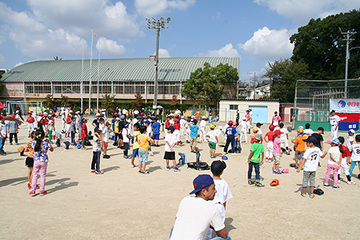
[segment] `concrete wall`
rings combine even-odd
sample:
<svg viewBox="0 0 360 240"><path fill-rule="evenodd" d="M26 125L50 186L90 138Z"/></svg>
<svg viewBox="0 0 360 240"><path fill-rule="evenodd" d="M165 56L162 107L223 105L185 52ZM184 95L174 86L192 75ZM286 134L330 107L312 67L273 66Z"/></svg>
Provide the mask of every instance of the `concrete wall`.
<svg viewBox="0 0 360 240"><path fill-rule="evenodd" d="M219 121L226 121L233 120L233 122L236 118L236 110L230 110L230 105L238 105L238 107L240 114L240 120L245 116L246 112L249 108L249 106L266 106L267 108L267 117L266 115L267 122L263 122L266 123L271 123L272 119L273 116L275 111L279 111L280 104L276 101L266 101L258 100L254 101L240 100L221 100L219 105L220 105Z"/></svg>

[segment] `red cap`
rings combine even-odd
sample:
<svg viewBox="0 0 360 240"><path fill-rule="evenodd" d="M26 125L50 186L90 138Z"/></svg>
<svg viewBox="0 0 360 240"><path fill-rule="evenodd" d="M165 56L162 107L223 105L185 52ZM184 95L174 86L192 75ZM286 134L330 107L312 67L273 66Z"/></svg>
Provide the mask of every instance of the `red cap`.
<svg viewBox="0 0 360 240"><path fill-rule="evenodd" d="M228 125L233 125L233 121L231 119L228 123Z"/></svg>
<svg viewBox="0 0 360 240"><path fill-rule="evenodd" d="M277 130L273 133L276 135L281 135L281 131L279 130Z"/></svg>
<svg viewBox="0 0 360 240"><path fill-rule="evenodd" d="M276 128L275 127L272 123L269 127L269 130L272 131Z"/></svg>

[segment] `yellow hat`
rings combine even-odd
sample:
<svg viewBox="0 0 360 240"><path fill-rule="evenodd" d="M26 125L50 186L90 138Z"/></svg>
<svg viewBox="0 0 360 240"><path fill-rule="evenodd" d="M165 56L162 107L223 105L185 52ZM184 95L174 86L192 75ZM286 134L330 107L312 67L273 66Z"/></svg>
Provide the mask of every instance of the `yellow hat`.
<svg viewBox="0 0 360 240"><path fill-rule="evenodd" d="M258 130L258 127L253 127L252 131L255 133L258 132L259 128Z"/></svg>
<svg viewBox="0 0 360 240"><path fill-rule="evenodd" d="M212 129L216 127L215 124L210 124L210 128Z"/></svg>
<svg viewBox="0 0 360 240"><path fill-rule="evenodd" d="M304 129L303 128L299 128L297 131L297 132L302 133L304 132Z"/></svg>

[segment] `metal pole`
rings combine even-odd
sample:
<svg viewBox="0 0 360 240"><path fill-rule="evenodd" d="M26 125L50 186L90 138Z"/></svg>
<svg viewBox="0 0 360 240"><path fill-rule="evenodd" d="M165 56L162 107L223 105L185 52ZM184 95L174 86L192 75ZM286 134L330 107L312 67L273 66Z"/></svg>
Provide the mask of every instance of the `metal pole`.
<svg viewBox="0 0 360 240"><path fill-rule="evenodd" d="M81 112L83 112L83 88L84 72L84 47L85 45L83 40L82 58L82 64L81 79L80 86L81 102Z"/></svg>
<svg viewBox="0 0 360 240"><path fill-rule="evenodd" d="M154 101L153 105L156 107L157 107L157 103L158 87L158 67L159 59L158 61L159 55L159 42L160 32L160 28L156 28L157 34L156 52L155 69L155 75L154 92Z"/></svg>
<svg viewBox="0 0 360 240"><path fill-rule="evenodd" d="M97 114L99 111L99 79L100 63L100 38L99 40L98 43L99 41L98 57L98 62L97 77Z"/></svg>
<svg viewBox="0 0 360 240"><path fill-rule="evenodd" d="M89 114L91 114L91 96L92 78L91 80L92 76L92 54L93 42L94 32L92 28L91 44L91 47L90 62L89 79Z"/></svg>
<svg viewBox="0 0 360 240"><path fill-rule="evenodd" d="M347 34L346 42L347 40L346 49L346 56L345 73L345 98L347 98L347 93L348 77L348 68L349 52L349 48L350 36L350 32L348 29Z"/></svg>

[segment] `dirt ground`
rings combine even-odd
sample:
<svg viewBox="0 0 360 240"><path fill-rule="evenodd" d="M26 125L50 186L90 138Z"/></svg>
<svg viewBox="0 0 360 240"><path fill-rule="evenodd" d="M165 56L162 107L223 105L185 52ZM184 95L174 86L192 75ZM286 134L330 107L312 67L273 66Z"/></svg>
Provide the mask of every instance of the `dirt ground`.
<svg viewBox="0 0 360 240"><path fill-rule="evenodd" d="M102 176L90 173L90 164L92 156L92 147L85 151L76 149L65 150L63 145L50 154L46 182L47 195L43 196L30 197L27 185L27 169L24 164L26 156L20 156L16 149L20 146L5 144L5 151L9 154L0 157L0 239L168 239L180 201L192 190L192 181L198 174L209 173L211 171L198 171L182 166L180 172L166 171L164 159L164 141L160 140L161 146L153 149L155 156L149 157L148 175L139 174L137 168L130 168L130 160L124 159L122 150L114 147L110 144L110 159L101 159ZM294 156L282 155L281 168L291 168L288 174L276 175L272 173L272 163L264 163L261 167L261 175L264 188L247 185L247 158L251 144L242 144L242 153L237 155L228 155L227 166L222 177L228 182L234 197L228 201L226 216L226 227L232 239L358 239L360 232L357 222L360 216L360 179L353 178L357 185L348 185L343 180L339 185L341 189L322 188L328 157L321 160L322 166L317 170L316 182L326 193L322 196L317 196L313 199L300 196L302 173L296 173L294 168L288 167ZM188 144L175 149L177 153L182 152L186 154L187 161L195 161L195 154L191 153ZM200 143L201 160L211 164L207 143ZM27 135L27 127L24 123L20 130L19 144L23 147L28 140ZM281 185L270 188L269 183L275 178L279 179ZM330 133L326 132L324 138L329 141ZM357 167L352 175L356 176L359 172ZM329 145L324 143L325 150L329 150ZM290 135L291 140L295 135L294 130ZM263 132L267 133L267 127L263 126ZM218 147L217 152L222 152L222 148ZM61 128L57 119L57 129ZM346 136L345 132L338 135Z"/></svg>

